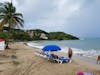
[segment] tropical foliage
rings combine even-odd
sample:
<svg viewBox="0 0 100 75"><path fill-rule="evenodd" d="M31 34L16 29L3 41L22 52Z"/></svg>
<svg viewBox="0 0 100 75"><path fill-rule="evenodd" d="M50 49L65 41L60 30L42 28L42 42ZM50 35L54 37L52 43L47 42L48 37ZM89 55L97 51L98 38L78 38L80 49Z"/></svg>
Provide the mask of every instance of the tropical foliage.
<svg viewBox="0 0 100 75"><path fill-rule="evenodd" d="M0 33L0 37L6 39L8 39L16 41L26 41L39 40L78 40L79 38L69 34L67 34L63 32L51 32L49 33L39 29L33 30L34 32L32 37L31 37L29 32L27 31L22 30L18 29L11 29L10 32L10 39L8 36L8 32L4 32ZM47 37L49 39L46 39L40 38L40 36L43 32ZM32 31L32 30L31 29L31 31ZM35 34L35 35L34 36L34 34Z"/></svg>
<svg viewBox="0 0 100 75"><path fill-rule="evenodd" d="M23 27L24 20L23 19L23 15L21 13L17 13L16 10L15 6L13 6L12 2L10 3L11 2L6 2L4 3L0 3L0 22L1 20L0 25L0 27L1 31L4 25L8 25L8 30L10 30L10 28L15 28L17 25L18 29L19 27Z"/></svg>
<svg viewBox="0 0 100 75"><path fill-rule="evenodd" d="M24 16L20 13L17 13L16 10L15 6L13 6L12 2L7 2L3 3L0 3L0 30L2 30L5 24L6 26L7 24L8 30L7 28L9 39L11 37L12 33L10 33L10 30L16 27L18 28L23 27L24 22L23 17ZM8 41L10 40L6 40L7 44L6 43L6 48L10 48L8 46Z"/></svg>
<svg viewBox="0 0 100 75"><path fill-rule="evenodd" d="M34 32L33 35L32 39L35 40L74 40L79 39L79 38L69 34L67 34L63 32L51 32L49 33L45 31L38 29L35 30L27 30L31 32L32 31ZM46 35L48 39L41 39L40 36L43 32L45 35ZM29 35L31 34L32 35L30 32Z"/></svg>
<svg viewBox="0 0 100 75"><path fill-rule="evenodd" d="M10 30L10 36L9 38L8 32L0 32L0 38L1 38L5 39L8 43L8 39L10 42L15 41L31 41L32 40L27 32L26 32L22 30Z"/></svg>
<svg viewBox="0 0 100 75"><path fill-rule="evenodd" d="M69 40L69 39L71 40L76 39L80 39L72 35L64 33L65 32L51 32L49 33L40 29L33 30L29 30L26 32L22 30L18 29L14 29L17 27L18 28L23 27L24 22L23 17L24 16L20 13L17 13L16 10L15 6L13 6L12 2L6 2L4 3L0 3L0 30L4 30L3 29L6 24L7 28L7 32L0 32L0 37L1 37L7 40L10 39L23 41L24 40L43 40L43 38L40 38L41 34L45 34L48 39L46 40ZM35 33L33 33L31 37L31 33L28 33L28 31L29 31L33 31Z"/></svg>
<svg viewBox="0 0 100 75"><path fill-rule="evenodd" d="M5 32L0 32L0 38L2 38L6 40L10 39L8 37L8 33L7 32L3 33Z"/></svg>
<svg viewBox="0 0 100 75"><path fill-rule="evenodd" d="M16 30L12 31L12 36L13 40L20 41L31 41L32 40L27 32L26 32L22 30L17 30L15 31Z"/></svg>
<svg viewBox="0 0 100 75"><path fill-rule="evenodd" d="M72 40L79 39L79 38L69 34L67 34L63 32L50 32L48 36L49 39L52 40Z"/></svg>

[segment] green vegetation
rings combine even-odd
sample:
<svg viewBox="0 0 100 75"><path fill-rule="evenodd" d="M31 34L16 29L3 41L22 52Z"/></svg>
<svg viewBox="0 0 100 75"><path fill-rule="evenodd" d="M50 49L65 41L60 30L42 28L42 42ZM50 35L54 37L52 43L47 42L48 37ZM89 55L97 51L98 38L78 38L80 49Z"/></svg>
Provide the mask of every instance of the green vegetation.
<svg viewBox="0 0 100 75"><path fill-rule="evenodd" d="M16 41L28 41L26 40L30 41L31 39L28 33L22 30L13 30L12 33L12 39Z"/></svg>
<svg viewBox="0 0 100 75"><path fill-rule="evenodd" d="M47 39L52 40L71 40L80 39L72 35L64 33L65 32L50 32L48 36L49 38Z"/></svg>
<svg viewBox="0 0 100 75"><path fill-rule="evenodd" d="M25 41L40 40L74 40L79 39L79 38L69 34L67 34L63 32L51 32L49 33L43 30L39 29L33 30L29 30L25 31L20 29L15 29L16 27L18 28L23 27L24 22L23 17L24 16L20 13L17 13L16 11L16 7L12 5L14 4L11 2L6 2L4 3L0 3L0 31L1 29L0 34L0 38L4 38L6 41L6 45L7 47L5 48L9 48L8 46L8 42L11 41ZM7 27L4 26L6 25Z"/></svg>
<svg viewBox="0 0 100 75"><path fill-rule="evenodd" d="M21 62L13 60L12 63L17 66L17 65L21 64Z"/></svg>
<svg viewBox="0 0 100 75"><path fill-rule="evenodd" d="M9 38L11 38L12 34L13 33L9 33L12 32L10 30L16 27L20 28L21 26L22 28L24 23L23 16L21 13L17 13L16 11L16 7L12 5L14 4L11 2L6 2L4 3L0 3L0 29L2 32L4 25L7 25L8 29L7 28L8 33L9 34L7 34ZM7 40L6 41L6 48L10 48L8 46L9 39ZM5 34L5 33L4 32L4 34Z"/></svg>
<svg viewBox="0 0 100 75"><path fill-rule="evenodd" d="M6 32L0 32L0 38L2 38L6 40L8 40L8 33Z"/></svg>
<svg viewBox="0 0 100 75"><path fill-rule="evenodd" d="M1 20L0 24L0 28L1 30L6 23L8 26L8 30L12 29L10 28L15 28L17 25L18 29L19 27L23 27L23 23L24 23L23 19L23 15L21 13L17 13L16 10L15 6L13 6L12 2L7 2L3 3L0 3L1 4L0 9L0 20Z"/></svg>
<svg viewBox="0 0 100 75"><path fill-rule="evenodd" d="M32 38L32 40L78 40L79 38L69 34L67 34L63 32L51 32L49 33L45 31L38 29L35 30L30 30L26 31L30 34L31 34ZM40 37L43 32L47 38L47 39L40 38ZM33 33L30 33L32 32L33 31ZM32 35L33 34L33 37Z"/></svg>
<svg viewBox="0 0 100 75"><path fill-rule="evenodd" d="M78 40L79 38L69 34L63 33L65 32L51 32L49 33L45 31L38 29L34 30L30 30L26 31L17 29L13 29L11 30L10 31L10 37L8 36L8 32L2 32L0 33L0 37L5 39L8 40L8 39L14 41L26 41L39 40ZM46 36L42 36L41 38L41 34L44 34ZM43 38L45 37L48 39Z"/></svg>

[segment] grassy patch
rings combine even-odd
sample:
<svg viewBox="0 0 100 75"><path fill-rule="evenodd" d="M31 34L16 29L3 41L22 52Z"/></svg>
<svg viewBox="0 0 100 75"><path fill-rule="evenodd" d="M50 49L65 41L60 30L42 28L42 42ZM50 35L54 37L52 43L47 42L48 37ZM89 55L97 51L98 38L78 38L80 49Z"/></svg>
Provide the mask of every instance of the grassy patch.
<svg viewBox="0 0 100 75"><path fill-rule="evenodd" d="M18 65L22 62L16 61L15 60L11 62L15 65Z"/></svg>

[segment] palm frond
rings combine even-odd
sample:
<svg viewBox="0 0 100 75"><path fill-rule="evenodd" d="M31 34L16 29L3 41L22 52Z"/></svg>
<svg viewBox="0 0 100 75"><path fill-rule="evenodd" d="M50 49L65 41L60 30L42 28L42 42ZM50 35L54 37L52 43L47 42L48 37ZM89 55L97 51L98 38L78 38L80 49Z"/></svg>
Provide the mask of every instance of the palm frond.
<svg viewBox="0 0 100 75"><path fill-rule="evenodd" d="M22 28L24 24L24 21L21 19L16 18L17 24L21 26Z"/></svg>
<svg viewBox="0 0 100 75"><path fill-rule="evenodd" d="M6 19L3 19L0 24L0 29L1 31L4 25L5 23L6 25L7 21Z"/></svg>
<svg viewBox="0 0 100 75"><path fill-rule="evenodd" d="M11 3L9 2L5 2L1 8L0 6L0 20L6 19L4 20L6 20L5 23L3 23L1 22L0 28L1 26L1 29L4 24L8 24L9 29L10 28L17 27L15 26L19 27L23 27L24 23L23 16L21 13L16 13L16 9L13 5L11 1Z"/></svg>
<svg viewBox="0 0 100 75"><path fill-rule="evenodd" d="M2 5L4 4L0 2L0 7L4 6Z"/></svg>
<svg viewBox="0 0 100 75"><path fill-rule="evenodd" d="M24 22L23 18L18 17L14 17L14 18L19 20L20 22L24 23Z"/></svg>
<svg viewBox="0 0 100 75"><path fill-rule="evenodd" d="M14 13L13 15L16 17L22 17L23 19L23 15L20 13Z"/></svg>
<svg viewBox="0 0 100 75"><path fill-rule="evenodd" d="M3 17L4 18L5 15L4 14L0 14L0 21Z"/></svg>

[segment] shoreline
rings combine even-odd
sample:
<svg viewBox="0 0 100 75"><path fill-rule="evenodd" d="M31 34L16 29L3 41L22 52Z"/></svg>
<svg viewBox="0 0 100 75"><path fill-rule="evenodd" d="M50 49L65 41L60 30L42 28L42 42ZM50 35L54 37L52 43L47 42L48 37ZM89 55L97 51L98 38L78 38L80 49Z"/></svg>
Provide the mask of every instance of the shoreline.
<svg viewBox="0 0 100 75"><path fill-rule="evenodd" d="M95 49L88 49L88 50L80 49L80 48L74 48L74 47L71 47L75 55L85 56L90 58L97 59L98 54L99 55L100 52L99 50L95 50ZM31 45L32 46L32 43L33 43L33 47L36 47L36 48L42 49L45 46L45 44L43 45L41 43L40 44L39 43L34 43L34 42L28 42L30 46ZM67 51L69 47L67 46L65 47L65 46L64 47L60 46L62 49L61 52L67 53ZM37 42L39 42L38 40ZM58 46L59 46L60 44ZM58 42L59 43L59 42ZM48 43L47 43L48 44Z"/></svg>
<svg viewBox="0 0 100 75"><path fill-rule="evenodd" d="M93 58L85 56L81 53L83 55L79 55L77 54L73 55L72 59L73 58L72 60L81 62L82 63L88 66L89 64L90 66L90 68L93 69L100 70L100 64L97 64L96 62L96 58ZM60 52L56 52L56 54L64 57L65 57L69 56L66 54L68 53ZM33 47L32 45L32 47L40 52L41 52L41 49L40 49L36 47ZM91 66L94 65L93 67ZM29 47L31 47L30 45ZM55 52L54 51L54 53L55 53ZM88 68L88 67L87 66L87 68ZM67 56L66 56L66 55L67 55Z"/></svg>
<svg viewBox="0 0 100 75"><path fill-rule="evenodd" d="M77 58L80 60L93 64L100 65L96 63L96 57L92 58L94 57L89 57L85 55L84 57L84 54L80 53L81 54L77 53L79 54L74 54L73 57L74 58L78 59ZM37 50L41 51L42 50L38 48L33 46L34 45L27 44L27 46L32 47L36 50ZM66 54L68 53L61 52L58 53L65 57L69 56Z"/></svg>
<svg viewBox="0 0 100 75"><path fill-rule="evenodd" d="M20 42L12 44L9 45L11 49L10 48L7 52L7 50L3 52L0 52L0 54L4 54L5 56L9 56L7 57L0 57L1 61L0 59L0 75L45 75L43 74L48 75L76 75L76 73L81 71L84 72L91 72L95 75L99 75L100 73L100 64L99 66L95 64L92 64L88 62L82 61L73 56L73 59L71 63L61 63L63 64L55 63L51 62L46 59L35 55L36 52L40 52L41 50L33 48L34 47L30 47L24 44L24 42L18 43ZM14 55L18 58L13 58L10 56Z"/></svg>

